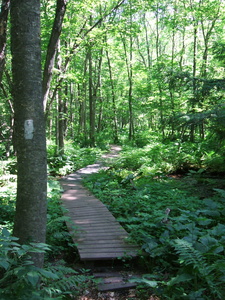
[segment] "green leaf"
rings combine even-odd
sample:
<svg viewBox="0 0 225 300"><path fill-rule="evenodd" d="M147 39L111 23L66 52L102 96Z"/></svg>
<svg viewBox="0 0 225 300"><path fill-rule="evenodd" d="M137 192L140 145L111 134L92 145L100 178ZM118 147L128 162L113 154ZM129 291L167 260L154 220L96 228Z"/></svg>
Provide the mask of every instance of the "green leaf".
<svg viewBox="0 0 225 300"><path fill-rule="evenodd" d="M143 279L142 278L142 282L146 284L150 287L155 288L158 286L158 282L153 280Z"/></svg>
<svg viewBox="0 0 225 300"><path fill-rule="evenodd" d="M210 237L212 236L206 235L208 236L204 236L199 239L199 241L209 249L214 246L217 245L218 245L218 241L214 238Z"/></svg>
<svg viewBox="0 0 225 300"><path fill-rule="evenodd" d="M221 197L225 198L225 190L221 189L214 188L213 190L215 190Z"/></svg>
<svg viewBox="0 0 225 300"><path fill-rule="evenodd" d="M10 232L4 227L2 230L2 235L6 237L9 237L10 236Z"/></svg>
<svg viewBox="0 0 225 300"><path fill-rule="evenodd" d="M172 286L179 283L189 281L193 279L193 276L191 274L187 274L183 273L185 274L178 275L170 280L167 284L168 286Z"/></svg>
<svg viewBox="0 0 225 300"><path fill-rule="evenodd" d="M225 225L223 224L218 223L217 226L214 227L211 231L212 234L216 236L223 236L225 231Z"/></svg>
<svg viewBox="0 0 225 300"><path fill-rule="evenodd" d="M6 271L8 269L10 265L7 261L3 260L0 260L0 266L3 267Z"/></svg>
<svg viewBox="0 0 225 300"><path fill-rule="evenodd" d="M53 273L53 272L42 269L41 270L40 268L39 273L45 277L45 278L50 279L56 280L60 278L59 277L58 275Z"/></svg>
<svg viewBox="0 0 225 300"><path fill-rule="evenodd" d="M40 277L39 276L37 272L35 271L29 271L27 274L27 278L28 280L32 285L34 287L36 286L38 282Z"/></svg>
<svg viewBox="0 0 225 300"><path fill-rule="evenodd" d="M133 278L128 281L130 282L140 283L144 283L146 284L150 287L155 288L158 286L158 281L154 280L149 280L145 278Z"/></svg>
<svg viewBox="0 0 225 300"><path fill-rule="evenodd" d="M211 209L216 209L218 206L218 204L214 201L210 199L205 199L204 201L205 205L209 207Z"/></svg>

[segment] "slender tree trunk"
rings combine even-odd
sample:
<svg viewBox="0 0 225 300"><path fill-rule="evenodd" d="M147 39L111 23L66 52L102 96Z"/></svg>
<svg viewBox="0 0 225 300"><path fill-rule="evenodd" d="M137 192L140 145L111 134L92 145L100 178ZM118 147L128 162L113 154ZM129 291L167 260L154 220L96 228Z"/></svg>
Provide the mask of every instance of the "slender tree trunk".
<svg viewBox="0 0 225 300"><path fill-rule="evenodd" d="M163 139L164 139L165 135L164 115L163 108L163 101L162 96L163 90L161 81L159 78L158 82L159 96L159 100L160 118L160 123L161 131ZM158 67L158 73L160 74L159 60L160 56L160 49L159 36L160 38L159 31L159 18L158 9L159 9L157 6L156 19L156 55Z"/></svg>
<svg viewBox="0 0 225 300"><path fill-rule="evenodd" d="M125 57L127 72L129 86L128 95L128 102L129 120L129 132L128 136L129 140L133 140L134 138L134 128L133 109L133 67L132 63L133 57L133 38L131 32L131 28L133 20L132 21L132 16L130 13L130 22L129 27L130 25L129 31L130 29L129 36L129 46L127 46L125 38L121 36L123 44L124 49Z"/></svg>
<svg viewBox="0 0 225 300"><path fill-rule="evenodd" d="M64 134L65 130L64 125L64 102L62 98L62 91L60 88L58 91L58 126L58 153L60 154L64 154Z"/></svg>
<svg viewBox="0 0 225 300"><path fill-rule="evenodd" d="M148 74L148 78L149 78L151 66L152 64L152 60L150 50L150 44L149 39L148 30L146 22L147 22L146 15L145 13L144 15L144 24L145 38L146 46L147 56L147 60Z"/></svg>
<svg viewBox="0 0 225 300"><path fill-rule="evenodd" d="M89 61L88 59L89 65L89 145L92 147L96 146L95 145L95 98L93 95L93 73L92 58L92 54L91 45L90 48L88 50L88 55Z"/></svg>
<svg viewBox="0 0 225 300"><path fill-rule="evenodd" d="M185 28L184 26L182 33L182 37L180 38L182 38L181 42L182 44L180 54L179 65L181 72L183 69L184 54L185 52L185 38L186 34L185 36L186 32Z"/></svg>
<svg viewBox="0 0 225 300"><path fill-rule="evenodd" d="M47 182L46 159L45 121L43 109L42 79L41 72L40 20L40 1L36 0L25 0L21 1L15 0L11 0L11 36L13 87L13 91L15 114L15 133L16 141L18 178L17 183L17 192L16 209L14 227L14 235L19 238L20 243L35 242L45 242L46 228L46 190ZM34 253L32 258L36 266L42 267L43 263L44 254Z"/></svg>
<svg viewBox="0 0 225 300"><path fill-rule="evenodd" d="M100 94L99 100L99 104L98 119L97 132L100 133L103 127L102 125L103 111L103 99L101 95Z"/></svg>
<svg viewBox="0 0 225 300"><path fill-rule="evenodd" d="M203 36L204 42L204 49L202 59L201 73L201 77L206 78L207 76L207 69L208 57L209 45L209 41L214 29L216 22L217 21L219 16L220 6L219 6L215 16L214 17L211 22L211 24L208 24L207 29L206 29L204 25L204 21L203 17L201 20L201 24Z"/></svg>
<svg viewBox="0 0 225 300"><path fill-rule="evenodd" d="M88 52L87 50L84 62L84 67L82 84L78 85L78 92L79 112L79 117L78 136L81 137L83 140L83 145L87 145L87 111L86 107L87 97L87 86L88 86L86 78L87 77L88 67Z"/></svg>
<svg viewBox="0 0 225 300"><path fill-rule="evenodd" d="M133 22L132 13L130 13L130 29L129 48L129 63L128 72L129 90L128 94L129 110L129 140L133 140L134 138L134 126L133 107L133 39L131 31L132 24ZM132 7L132 2L130 5L130 10Z"/></svg>
<svg viewBox="0 0 225 300"><path fill-rule="evenodd" d="M82 86L78 86L78 95L79 113L79 121L78 132L78 136L85 136L86 132L86 97L86 87Z"/></svg>
<svg viewBox="0 0 225 300"><path fill-rule="evenodd" d="M198 95L197 94L197 85L196 78L197 60L197 38L198 26L197 21L194 21L194 26L193 39L194 37L193 46L193 67L192 71L193 81L193 98L191 102L191 112L195 113L194 112L195 108L195 104L198 100L197 99ZM190 133L190 141L193 142L194 142L195 136L195 124L191 124Z"/></svg>
<svg viewBox="0 0 225 300"><path fill-rule="evenodd" d="M109 54L108 50L107 49L106 53L108 64L110 80L111 88L112 99L113 115L113 121L114 125L113 136L114 143L118 143L119 142L118 133L117 116L116 101L114 84L112 70Z"/></svg>
<svg viewBox="0 0 225 300"><path fill-rule="evenodd" d="M172 118L171 123L171 134L170 132L171 139L173 139L175 130L174 117L175 119L175 110L174 91L174 85L172 82L169 86L170 99L171 105ZM174 69L175 50L176 45L175 42L175 32L176 30L175 25L176 27L174 20L173 22L172 34L172 38L171 61L171 73L172 81L173 83ZM173 17L175 21L176 19L177 11L176 2L175 0L174 7L174 13Z"/></svg>
<svg viewBox="0 0 225 300"><path fill-rule="evenodd" d="M68 1L69 0L57 0L57 4L54 22L47 50L47 53L44 67L43 76L43 96L44 110L46 110L48 97L50 88L50 85L52 77L52 73L55 61L55 57L57 50L59 40L62 28L63 21L66 9L66 5Z"/></svg>
<svg viewBox="0 0 225 300"><path fill-rule="evenodd" d="M58 107L58 118L57 127L58 139L57 137L58 144L57 142L58 152L59 154L63 154L64 152L64 134L65 130L64 126L65 120L64 109L65 111L64 104L64 100L62 96L62 89L60 86L58 90L57 89ZM60 39L58 43L57 60L57 68L59 72L61 72L62 62L60 44Z"/></svg>
<svg viewBox="0 0 225 300"><path fill-rule="evenodd" d="M99 99L98 104L99 102L98 108L99 106L98 115L98 121L97 132L99 132L101 131L101 127L103 108L103 100L101 96L101 72L102 66L103 52L103 48L101 48L98 59L95 66L95 82L93 85L93 96L95 105L96 107L97 99Z"/></svg>

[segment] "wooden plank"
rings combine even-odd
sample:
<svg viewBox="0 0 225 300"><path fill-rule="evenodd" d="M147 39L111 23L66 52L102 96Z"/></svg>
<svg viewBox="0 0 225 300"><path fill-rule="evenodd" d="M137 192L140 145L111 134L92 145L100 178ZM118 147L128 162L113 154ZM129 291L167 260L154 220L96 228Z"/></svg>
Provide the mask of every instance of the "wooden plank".
<svg viewBox="0 0 225 300"><path fill-rule="evenodd" d="M98 252L102 251L102 253L104 248L104 251L108 251L110 249L114 251L116 249L123 249L124 246L124 251L136 251L136 248L131 246L132 247L128 247L118 243L116 244L112 244L104 245L104 246L100 244L94 245L83 245L79 244L79 249L83 251L88 250L88 252L92 251L93 252Z"/></svg>
<svg viewBox="0 0 225 300"><path fill-rule="evenodd" d="M86 255L88 254L89 256L94 254L100 256L102 256L102 254L111 253L116 253L118 258L118 256L128 256L133 255L131 256L137 255L137 251L130 249L122 249L122 247L119 251L117 248L111 248L93 249L83 249L78 246L79 251L80 255Z"/></svg>
<svg viewBox="0 0 225 300"><path fill-rule="evenodd" d="M94 231L94 229L103 228L111 228L111 222L104 220L100 222L85 223L81 221L73 220L73 221L79 229L79 226L83 228L85 228L89 229L93 228ZM114 225L115 228L121 228L121 226L119 223Z"/></svg>
<svg viewBox="0 0 225 300"><path fill-rule="evenodd" d="M123 240L114 239L110 239L110 243L111 245L115 244L122 245L120 244L124 245L125 244L129 247L131 246L137 248L137 246L135 245L131 245L127 243ZM79 244L81 247L86 245L94 245L92 240L80 240ZM95 246L96 245L101 245L106 243L106 240L104 239L100 239L96 240Z"/></svg>
<svg viewBox="0 0 225 300"><path fill-rule="evenodd" d="M107 253L83 253L79 252L80 258L82 260L88 261L101 260L111 260L126 256L124 254L126 253L122 252L118 253L113 252ZM133 254L129 255L133 257L137 255L137 253L132 253Z"/></svg>
<svg viewBox="0 0 225 300"><path fill-rule="evenodd" d="M124 289L131 289L136 287L136 284L135 283L125 282L121 282L117 283L112 283L104 284L106 283L98 284L98 290L102 292L108 291L112 291Z"/></svg>
<svg viewBox="0 0 225 300"><path fill-rule="evenodd" d="M111 224L110 220L93 220L87 219L89 220L84 220L82 219L78 220L72 219L74 220L70 220L78 226L82 226L86 227L85 226L89 227L93 225L94 226L106 226L110 224Z"/></svg>
<svg viewBox="0 0 225 300"><path fill-rule="evenodd" d="M63 180L62 184L64 191L61 198L63 207L67 210L66 216L67 214L73 222L68 222L67 225L70 230L73 240L77 246L81 260L102 260L115 259L126 255L135 256L137 255L137 247L125 242L128 235L126 231L109 211L107 207L100 201L93 196L93 195L83 188L80 181L81 177L76 175L77 173L73 176L69 176L67 180ZM72 223L75 227L75 231L74 233Z"/></svg>
<svg viewBox="0 0 225 300"><path fill-rule="evenodd" d="M80 205L76 203L71 203L65 206L68 207L75 212L78 211L84 211L88 212L91 211L100 212L104 212L104 211L108 213L109 213L107 207L103 206L98 206L88 205L87 207L87 204Z"/></svg>
<svg viewBox="0 0 225 300"><path fill-rule="evenodd" d="M86 238L87 236L91 236L95 237L93 236L99 237L108 236L123 237L123 238L128 236L126 232L124 231L113 230L108 232L107 231L105 232L97 232L93 230L94 231L87 231L84 229L80 228L80 229L76 231L82 231L82 232Z"/></svg>
<svg viewBox="0 0 225 300"><path fill-rule="evenodd" d="M123 235L127 236L127 233L121 230L110 228L112 229L104 230L106 229L98 230L88 230L83 228L79 228L79 229L76 230L80 232L81 232L86 236L92 234L90 235L97 236L105 236L109 235L113 236L113 235L117 236L119 235Z"/></svg>
<svg viewBox="0 0 225 300"><path fill-rule="evenodd" d="M106 236L102 236L98 238L99 237L93 236L87 236L89 237L85 236L79 237L76 236L75 238L76 242L81 243L88 241L90 241L94 243L95 242L98 240L99 241L105 241L103 242L107 243L112 240L124 241L124 237L123 236L119 238L118 236L115 237L114 235L113 237L108 235Z"/></svg>
<svg viewBox="0 0 225 300"><path fill-rule="evenodd" d="M72 220L74 216L76 219L77 220L95 221L96 220L100 221L102 220L106 220L104 217L96 215L85 217L86 216L73 215L73 213L69 212L68 214L71 218ZM108 216L107 219L108 220L115 221L115 218L112 216Z"/></svg>
<svg viewBox="0 0 225 300"><path fill-rule="evenodd" d="M129 282L129 279L133 279L140 278L140 276L129 274L117 272L101 272L99 273L93 273L94 278L99 279L101 279L100 283L98 285L98 290L103 292L104 291L111 291L123 289L134 288L136 287L136 283L134 282Z"/></svg>
<svg viewBox="0 0 225 300"><path fill-rule="evenodd" d="M111 235L113 234L109 235L93 235L88 233L88 234L83 233L75 237L75 239L78 243L89 239L94 242L95 241L99 239L101 240L105 240L106 243L109 243L110 240L115 239L123 241L122 240L127 236L122 236L121 234L121 236L117 234Z"/></svg>
<svg viewBox="0 0 225 300"><path fill-rule="evenodd" d="M116 219L113 216L109 215L106 209L102 210L96 210L94 209L90 210L83 209L82 211L76 210L72 210L71 208L70 215L72 215L78 217L82 217L86 219L90 217L91 218L96 217L100 217L102 219L107 219L109 216L112 219ZM107 214L107 216L104 216L104 214Z"/></svg>

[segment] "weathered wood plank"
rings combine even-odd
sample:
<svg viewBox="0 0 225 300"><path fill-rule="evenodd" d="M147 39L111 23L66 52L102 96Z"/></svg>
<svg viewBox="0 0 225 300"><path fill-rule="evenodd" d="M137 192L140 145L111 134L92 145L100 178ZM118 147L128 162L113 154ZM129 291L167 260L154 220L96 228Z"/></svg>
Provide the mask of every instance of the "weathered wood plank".
<svg viewBox="0 0 225 300"><path fill-rule="evenodd" d="M112 291L124 289L129 289L134 288L136 287L136 283L124 282L121 282L117 283L112 283L104 284L106 283L98 284L98 290L102 292L108 291Z"/></svg>
<svg viewBox="0 0 225 300"><path fill-rule="evenodd" d="M72 222L67 224L70 229L73 240L76 244L81 260L102 260L115 259L124 256L137 256L137 247L126 242L128 235L124 228L116 220L114 216L109 212L107 207L99 200L86 190L84 188L81 183L81 178L80 174L87 172L83 169L79 174L77 172L62 181L62 186L65 192L61 196L62 204L66 209L67 211L66 215L68 215ZM89 166L89 170L93 171L95 169ZM72 223L75 227L75 233L73 230Z"/></svg>
<svg viewBox="0 0 225 300"><path fill-rule="evenodd" d="M108 260L117 259L121 257L125 257L126 256L124 252L117 253L113 252L107 253L84 253L84 254L79 252L80 258L82 260L88 261L97 260ZM132 256L136 255L135 251L128 256Z"/></svg>
<svg viewBox="0 0 225 300"><path fill-rule="evenodd" d="M79 243L79 247L80 251L95 252L101 252L99 251L105 252L109 252L109 250L114 251L116 250L114 249L123 249L124 245L117 243L118 244L114 244L104 245L104 246L100 244L96 245L80 245ZM124 248L124 251L132 251L136 250L136 248L131 246L132 247L128 247Z"/></svg>

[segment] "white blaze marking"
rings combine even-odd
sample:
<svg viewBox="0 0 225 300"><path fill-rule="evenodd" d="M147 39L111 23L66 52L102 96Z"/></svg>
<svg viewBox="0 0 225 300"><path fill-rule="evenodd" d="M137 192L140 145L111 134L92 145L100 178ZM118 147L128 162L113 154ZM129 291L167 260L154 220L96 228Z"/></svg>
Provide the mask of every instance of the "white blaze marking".
<svg viewBox="0 0 225 300"><path fill-rule="evenodd" d="M27 139L33 139L34 126L33 125L33 120L25 120L24 125L24 138Z"/></svg>

